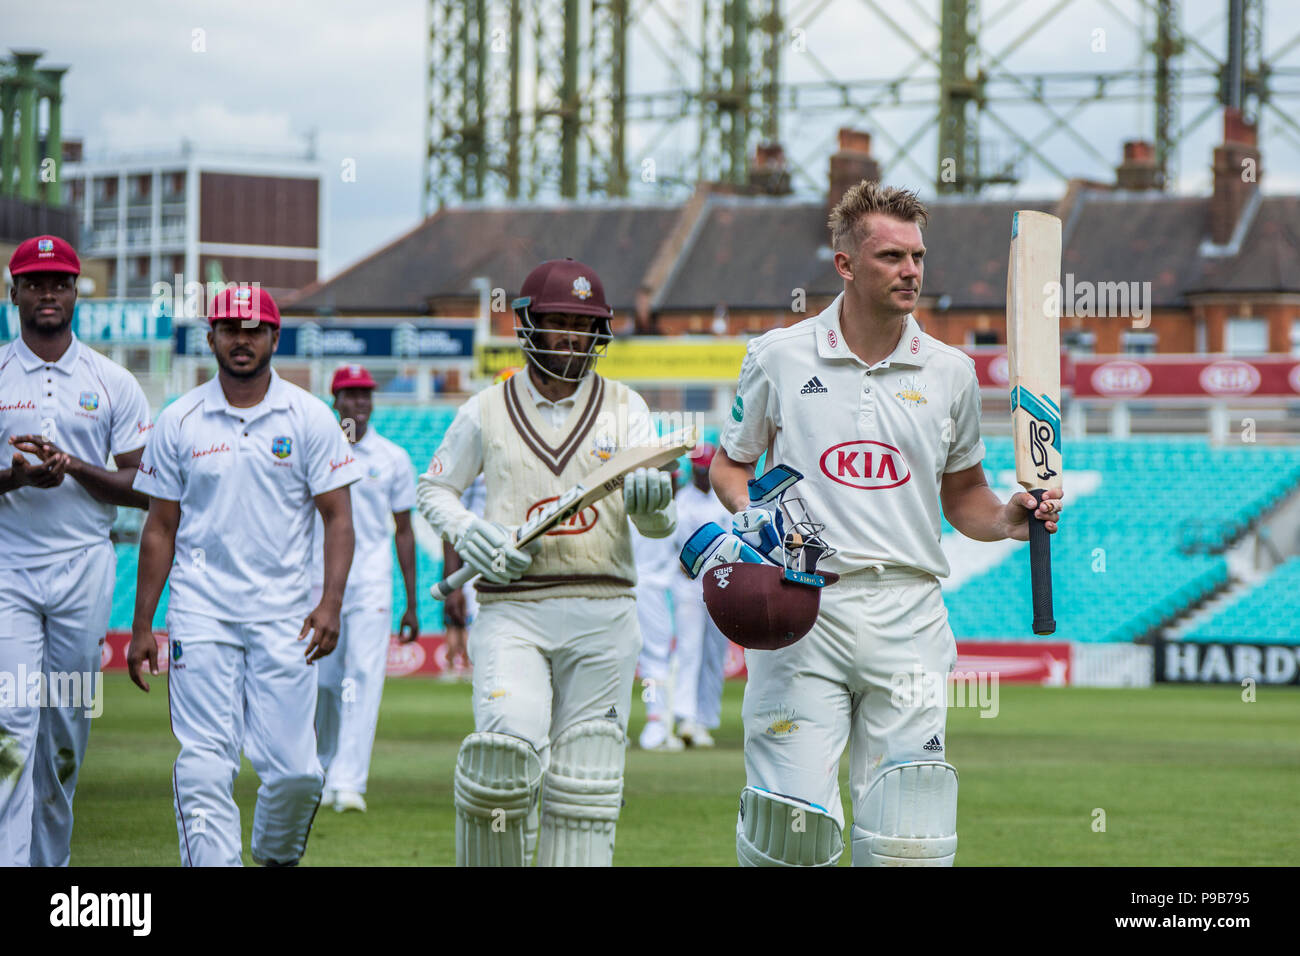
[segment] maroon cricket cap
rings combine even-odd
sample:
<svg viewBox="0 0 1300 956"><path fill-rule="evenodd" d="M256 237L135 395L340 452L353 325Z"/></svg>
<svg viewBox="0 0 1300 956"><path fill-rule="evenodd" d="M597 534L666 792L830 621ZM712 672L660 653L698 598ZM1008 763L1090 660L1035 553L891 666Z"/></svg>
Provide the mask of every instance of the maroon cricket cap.
<svg viewBox="0 0 1300 956"><path fill-rule="evenodd" d="M68 242L55 236L45 235L24 240L15 250L9 262L10 273L15 276L26 273L37 272L57 272L79 274L81 270L79 259L76 253Z"/></svg>
<svg viewBox="0 0 1300 956"><path fill-rule="evenodd" d="M364 366L354 364L341 366L333 373L330 390L332 394L337 394L340 390L348 388L368 388L373 389L377 387L376 383L368 371Z"/></svg>
<svg viewBox="0 0 1300 956"><path fill-rule="evenodd" d="M208 311L208 318L210 326L221 319L253 320L266 323L277 328L281 326L281 317L277 306L270 294L258 287L246 285L240 285L224 290L214 297Z"/></svg>
<svg viewBox="0 0 1300 956"><path fill-rule="evenodd" d="M608 318L612 316L612 310L606 301L602 283L593 269L571 258L545 261L530 272L520 289L520 299L515 301L514 307L520 308L526 305L532 314L559 313L571 313ZM522 302L525 297L530 301Z"/></svg>

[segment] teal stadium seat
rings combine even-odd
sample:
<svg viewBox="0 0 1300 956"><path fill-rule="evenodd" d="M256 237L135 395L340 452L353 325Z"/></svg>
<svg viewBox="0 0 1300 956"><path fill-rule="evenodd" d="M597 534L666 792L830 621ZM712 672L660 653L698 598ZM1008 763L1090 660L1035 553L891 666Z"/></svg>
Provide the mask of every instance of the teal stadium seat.
<svg viewBox="0 0 1300 956"><path fill-rule="evenodd" d="M1265 579L1207 620L1186 636L1184 640L1200 642L1236 642L1294 644L1300 636L1300 568L1300 557L1292 557L1278 567Z"/></svg>
<svg viewBox="0 0 1300 956"><path fill-rule="evenodd" d="M1067 443L1066 468L1101 472L1102 485L1088 497L1067 498L1067 514L1061 533L1052 538L1056 639L1085 642L1131 641L1167 622L1227 582L1227 567L1221 552L1263 511L1300 485L1300 450L1253 446L1214 448L1204 438L1144 437L1123 441L1095 437ZM1032 615L1027 549L1018 549L1009 559L945 595L954 632L959 639L1035 639L1029 628ZM985 470L991 474L1014 468L1012 444L1008 438L986 438ZM1300 607L1293 598L1291 619L1300 619ZM1234 489L1259 489L1244 496Z"/></svg>

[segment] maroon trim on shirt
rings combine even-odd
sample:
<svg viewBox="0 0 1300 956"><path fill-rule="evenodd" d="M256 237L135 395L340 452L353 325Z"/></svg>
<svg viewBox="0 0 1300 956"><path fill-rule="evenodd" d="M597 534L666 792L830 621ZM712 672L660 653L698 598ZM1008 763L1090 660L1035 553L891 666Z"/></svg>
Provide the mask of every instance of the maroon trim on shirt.
<svg viewBox="0 0 1300 956"><path fill-rule="evenodd" d="M509 418L526 445L557 477L561 474L595 423L603 397L604 381L600 376L593 373L594 383L586 405L578 416L574 428L558 447L551 447L532 425L527 416L513 376L505 382L503 394Z"/></svg>
<svg viewBox="0 0 1300 956"><path fill-rule="evenodd" d="M634 582L619 577L608 575L538 575L521 578L518 582L507 585L499 585L480 581L474 585L479 592L496 594L538 591L571 583L578 584L607 583L634 588Z"/></svg>

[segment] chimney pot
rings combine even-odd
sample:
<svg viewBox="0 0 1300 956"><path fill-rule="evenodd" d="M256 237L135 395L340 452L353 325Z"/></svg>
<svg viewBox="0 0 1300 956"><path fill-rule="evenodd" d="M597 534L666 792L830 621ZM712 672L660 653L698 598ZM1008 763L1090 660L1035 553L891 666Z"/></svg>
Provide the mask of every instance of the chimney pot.
<svg viewBox="0 0 1300 956"><path fill-rule="evenodd" d="M841 128L838 132L838 152L860 153L870 155L871 151L871 134L865 131L848 128Z"/></svg>

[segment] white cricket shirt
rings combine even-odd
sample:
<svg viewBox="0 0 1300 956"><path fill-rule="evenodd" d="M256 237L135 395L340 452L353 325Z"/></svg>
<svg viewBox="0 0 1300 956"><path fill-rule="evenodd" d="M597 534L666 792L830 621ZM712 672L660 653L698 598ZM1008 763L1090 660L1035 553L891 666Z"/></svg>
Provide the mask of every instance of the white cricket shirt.
<svg viewBox="0 0 1300 956"><path fill-rule="evenodd" d="M870 367L846 347L840 325L843 292L825 311L792 327L767 333L750 342L741 370L736 400L723 426L719 442L733 460L752 462L770 448L768 464L785 463L806 476L787 493L804 498L814 520L825 523L824 538L839 551L818 568L842 574L875 565L913 567L943 577L950 570L939 544L941 528L940 486L943 474L965 470L983 461L984 446L980 436L980 394L973 361L964 353L924 333L910 314L894 352Z"/></svg>
<svg viewBox="0 0 1300 956"><path fill-rule="evenodd" d="M310 611L310 575L315 496L357 482L362 470L330 407L304 390L283 380L273 371L264 402L251 408L230 407L217 377L187 393L160 413L133 487L151 496L179 502L181 512L170 582L169 613L197 613L222 620L251 622L303 617Z"/></svg>
<svg viewBox="0 0 1300 956"><path fill-rule="evenodd" d="M350 446L360 468L362 477L351 489L351 498L355 548L343 602L343 610L350 610L368 603L388 608L392 598L393 572L392 548L393 514L415 509L415 472L408 455L402 448L368 427L361 439ZM324 579L324 524L318 513L314 519L313 586L322 588Z"/></svg>
<svg viewBox="0 0 1300 956"><path fill-rule="evenodd" d="M20 336L0 350L0 468L9 467L15 452L7 438L27 434L44 435L62 450L96 466L105 466L111 457L144 447L151 427L150 410L140 385L127 370L80 342L74 334L70 346L56 362L48 363L34 354ZM88 546L105 543L118 509L96 501L74 478L66 476L61 484L53 489L21 488L0 496L0 568L36 567L64 560Z"/></svg>

